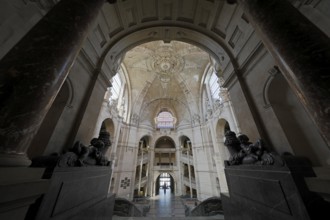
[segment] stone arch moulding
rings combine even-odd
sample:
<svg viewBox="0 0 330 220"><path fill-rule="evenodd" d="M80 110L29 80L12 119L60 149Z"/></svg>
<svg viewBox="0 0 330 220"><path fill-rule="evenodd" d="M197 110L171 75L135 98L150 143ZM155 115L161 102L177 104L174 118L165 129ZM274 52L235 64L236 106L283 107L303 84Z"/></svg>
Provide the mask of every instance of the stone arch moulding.
<svg viewBox="0 0 330 220"><path fill-rule="evenodd" d="M272 106L271 105L269 98L269 88L275 76L280 73L280 71L276 65L268 70L269 75L263 87L263 91L262 95L263 99L263 107L266 109Z"/></svg>
<svg viewBox="0 0 330 220"><path fill-rule="evenodd" d="M140 138L138 139L139 143L142 139L145 139L147 141L147 145L150 145L152 137L150 134L144 134L140 135Z"/></svg>
<svg viewBox="0 0 330 220"><path fill-rule="evenodd" d="M196 28L191 28L175 26L155 26L138 30L134 32L130 32L125 35L118 36L114 36L112 41L108 45L101 56L97 66L101 68L105 60L105 59L109 60L112 67L118 67L118 63L126 52L131 49L140 44L152 41L168 39L170 37L169 41L174 40L192 44L204 50L209 53L214 60L222 67L224 67L220 65L233 65L236 70L238 66L233 55L224 40L220 37L215 35L208 31L200 30Z"/></svg>
<svg viewBox="0 0 330 220"><path fill-rule="evenodd" d="M106 130L111 134L111 137L110 137L112 140L115 133L116 128L115 123L114 123L112 118L105 118L102 122L101 127L99 129L99 133L101 130L103 125L104 125Z"/></svg>
<svg viewBox="0 0 330 220"><path fill-rule="evenodd" d="M125 87L124 88L124 92L127 92L127 97L128 97L126 105L127 105L127 110L128 110L126 114L127 114L127 121L129 121L132 114L132 110L131 106L133 106L132 96L131 93L132 95L131 87L132 89L131 82L129 79L129 78L126 67L123 63L120 66L122 71L123 83Z"/></svg>
<svg viewBox="0 0 330 220"><path fill-rule="evenodd" d="M174 181L175 183L177 180L175 175L176 174L171 171L156 171L156 175L154 175L153 180L156 185L155 181L156 182L158 178L162 173L166 173L170 174Z"/></svg>
<svg viewBox="0 0 330 220"><path fill-rule="evenodd" d="M190 135L184 134L180 134L179 139L178 137L179 141L183 140L183 138L188 138L190 141L191 139L192 138L188 136Z"/></svg>
<svg viewBox="0 0 330 220"><path fill-rule="evenodd" d="M165 139L169 139L170 143L172 144L174 148L176 148L176 144L172 137L166 135L162 135L164 136L161 136L158 138L157 139L155 142L154 146L155 146L156 149L157 145Z"/></svg>
<svg viewBox="0 0 330 220"><path fill-rule="evenodd" d="M189 136L185 134L181 134L178 139L179 139L179 143L178 147L180 148L183 144L183 142L184 142L186 138L189 139L190 143L191 141L191 137L189 137Z"/></svg>
<svg viewBox="0 0 330 220"><path fill-rule="evenodd" d="M214 65L212 65L211 61L206 67L204 70L200 84L200 95L202 96L203 91L203 87L205 87L205 83L206 85L209 80L211 76L211 72L214 68Z"/></svg>
<svg viewBox="0 0 330 220"><path fill-rule="evenodd" d="M67 85L68 93L68 99L66 105L67 108L71 108L73 107L74 99L75 98L74 95L74 87L70 78L70 76L68 76L65 81L63 85L62 85L63 87L65 83Z"/></svg>
<svg viewBox="0 0 330 220"><path fill-rule="evenodd" d="M225 137L225 132L224 134L225 128L226 123L228 123L229 125L229 127L231 127L229 123L229 121L225 118L220 118L215 125L216 126L215 128L217 139L220 140L220 139Z"/></svg>

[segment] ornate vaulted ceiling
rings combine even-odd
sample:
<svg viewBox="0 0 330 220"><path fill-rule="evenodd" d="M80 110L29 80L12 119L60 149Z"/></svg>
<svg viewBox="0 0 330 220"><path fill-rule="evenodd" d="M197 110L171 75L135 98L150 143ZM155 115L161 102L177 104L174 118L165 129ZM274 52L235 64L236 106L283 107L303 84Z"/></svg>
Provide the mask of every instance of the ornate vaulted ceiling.
<svg viewBox="0 0 330 220"><path fill-rule="evenodd" d="M154 119L159 111L163 109L167 109L171 111L177 119L177 126L183 125L191 123L191 118L194 113L197 113L200 105L201 87L202 79L206 68L210 62L210 56L204 51L195 46L185 43L177 41L172 41L168 43L161 41L154 41L138 46L127 52L123 60L123 64L127 73L129 81L130 80L133 110L133 114L139 115L139 120L140 124L153 126Z"/></svg>

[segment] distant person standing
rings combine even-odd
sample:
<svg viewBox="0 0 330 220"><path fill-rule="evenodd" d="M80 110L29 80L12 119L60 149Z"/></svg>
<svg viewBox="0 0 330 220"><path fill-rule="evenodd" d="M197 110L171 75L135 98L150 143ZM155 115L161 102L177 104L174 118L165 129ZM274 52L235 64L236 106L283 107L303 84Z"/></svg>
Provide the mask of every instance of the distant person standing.
<svg viewBox="0 0 330 220"><path fill-rule="evenodd" d="M165 182L163 186L164 192L164 194L166 194L166 190L167 186Z"/></svg>

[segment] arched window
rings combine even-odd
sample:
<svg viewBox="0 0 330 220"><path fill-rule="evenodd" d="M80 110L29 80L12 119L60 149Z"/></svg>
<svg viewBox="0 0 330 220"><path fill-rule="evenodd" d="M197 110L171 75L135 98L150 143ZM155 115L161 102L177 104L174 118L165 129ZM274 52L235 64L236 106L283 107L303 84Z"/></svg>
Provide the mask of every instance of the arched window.
<svg viewBox="0 0 330 220"><path fill-rule="evenodd" d="M156 122L156 127L160 129L169 129L174 128L175 122L176 120L170 112L166 111L163 111L159 113L155 120Z"/></svg>
<svg viewBox="0 0 330 220"><path fill-rule="evenodd" d="M110 99L113 100L118 100L120 93L122 84L121 80L119 76L119 73L117 73L112 79L111 81L112 85L110 92L111 92L111 96Z"/></svg>
<svg viewBox="0 0 330 220"><path fill-rule="evenodd" d="M108 107L113 110L115 110L118 114L118 116L122 117L125 122L127 121L129 104L127 84L126 83L124 73L122 68L119 68L117 73L112 77L111 82L111 87L108 87L104 97L104 101L108 102Z"/></svg>
<svg viewBox="0 0 330 220"><path fill-rule="evenodd" d="M213 71L210 78L209 82L208 82L210 90L211 96L213 100L220 100L221 102L220 91L220 86L218 80L218 78L215 72Z"/></svg>

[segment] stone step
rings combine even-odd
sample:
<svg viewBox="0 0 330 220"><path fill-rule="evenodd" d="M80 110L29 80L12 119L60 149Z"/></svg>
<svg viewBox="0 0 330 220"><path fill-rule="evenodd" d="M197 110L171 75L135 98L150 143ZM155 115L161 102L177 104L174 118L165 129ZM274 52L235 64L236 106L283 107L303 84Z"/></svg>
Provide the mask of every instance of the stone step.
<svg viewBox="0 0 330 220"><path fill-rule="evenodd" d="M330 179L330 167L313 167L313 169L315 173L318 178L326 179Z"/></svg>
<svg viewBox="0 0 330 220"><path fill-rule="evenodd" d="M325 179L317 177L309 177L304 179L310 191L318 193L320 195L326 200L330 202L330 179Z"/></svg>
<svg viewBox="0 0 330 220"><path fill-rule="evenodd" d="M186 217L128 217L112 216L112 220L192 220L190 219L197 220L221 220L225 219L224 216L220 215L215 215L217 216L211 216L189 217L190 216Z"/></svg>

